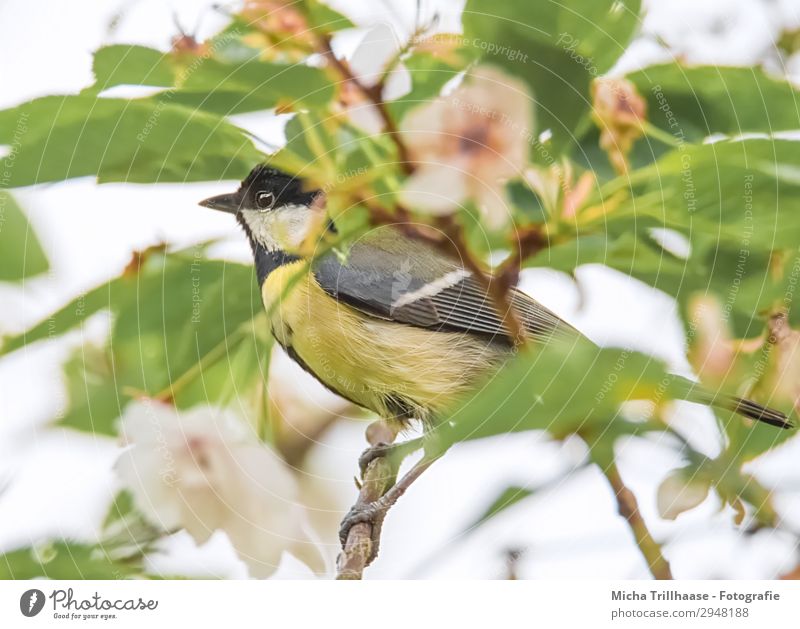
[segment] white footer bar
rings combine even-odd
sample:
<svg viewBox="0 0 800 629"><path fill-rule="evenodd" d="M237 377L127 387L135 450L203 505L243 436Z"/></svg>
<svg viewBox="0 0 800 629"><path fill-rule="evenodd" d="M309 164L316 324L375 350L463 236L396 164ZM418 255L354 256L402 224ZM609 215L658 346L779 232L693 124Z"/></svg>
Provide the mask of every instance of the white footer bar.
<svg viewBox="0 0 800 629"><path fill-rule="evenodd" d="M424 627L503 627L558 628L562 627L615 628L706 627L746 627L795 628L800 626L800 581L677 581L673 582L577 580L569 581L375 581L359 582L289 581L54 581L0 581L0 627L74 627L88 625L110 627L221 627L225 629L285 627L380 629Z"/></svg>

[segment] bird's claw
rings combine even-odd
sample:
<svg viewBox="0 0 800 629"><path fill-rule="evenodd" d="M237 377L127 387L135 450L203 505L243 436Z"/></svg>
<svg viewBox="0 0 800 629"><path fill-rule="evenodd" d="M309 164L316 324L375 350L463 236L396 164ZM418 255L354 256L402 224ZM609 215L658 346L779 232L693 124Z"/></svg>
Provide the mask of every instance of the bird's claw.
<svg viewBox="0 0 800 629"><path fill-rule="evenodd" d="M366 523L371 526L370 538L371 542L370 554L365 564L368 565L375 559L379 551L380 536L382 524L387 511L375 503L370 503L353 506L343 519L340 525L339 534L339 538L343 549L345 549L351 529L358 524Z"/></svg>
<svg viewBox="0 0 800 629"><path fill-rule="evenodd" d="M423 447L424 443L422 438L412 440L394 443L379 442L366 449L359 457L359 465L362 478L369 464L376 459L384 457L388 459L393 469L397 470L402 462L407 456Z"/></svg>
<svg viewBox="0 0 800 629"><path fill-rule="evenodd" d="M358 460L361 476L363 477L369 464L373 461L379 458L384 457L390 454L396 446L395 445L383 442L378 443L369 447L363 451Z"/></svg>

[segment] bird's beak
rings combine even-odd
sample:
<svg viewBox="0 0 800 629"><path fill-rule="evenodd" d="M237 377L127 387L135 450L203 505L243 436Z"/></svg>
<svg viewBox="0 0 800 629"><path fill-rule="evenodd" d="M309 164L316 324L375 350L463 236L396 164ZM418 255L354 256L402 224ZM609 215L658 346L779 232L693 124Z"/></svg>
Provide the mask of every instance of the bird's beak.
<svg viewBox="0 0 800 629"><path fill-rule="evenodd" d="M234 214L238 213L240 206L239 200L236 194L223 194L208 198L200 202L199 205L205 207L217 210Z"/></svg>

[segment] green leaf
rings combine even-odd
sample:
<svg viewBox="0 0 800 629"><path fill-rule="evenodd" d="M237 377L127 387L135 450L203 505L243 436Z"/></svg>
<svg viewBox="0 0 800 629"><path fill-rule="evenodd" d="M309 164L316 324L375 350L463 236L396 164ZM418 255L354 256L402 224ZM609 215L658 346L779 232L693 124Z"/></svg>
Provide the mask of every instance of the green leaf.
<svg viewBox="0 0 800 629"><path fill-rule="evenodd" d="M0 356L11 353L25 346L45 339L58 337L74 329L81 329L82 324L93 315L105 309L111 308L112 283L106 283L84 294L80 295L42 321L20 334L3 338L0 344Z"/></svg>
<svg viewBox="0 0 800 629"><path fill-rule="evenodd" d="M48 260L25 215L12 196L8 192L0 191L0 281L18 281L47 271L49 267Z"/></svg>
<svg viewBox="0 0 800 629"><path fill-rule="evenodd" d="M13 579L17 580L38 578L59 579L92 579L103 580L124 578L142 574L141 567L128 561L118 561L110 557L101 547L70 541L58 541L35 549L29 547L11 551L0 556L0 579Z"/></svg>
<svg viewBox="0 0 800 629"><path fill-rule="evenodd" d="M321 184L323 178L330 175L333 167L331 160L333 156L344 155L348 143L337 143L336 139L329 133L322 119L312 113L304 113L294 116L286 125L284 131L287 142L282 148L273 155L270 161L280 168Z"/></svg>
<svg viewBox="0 0 800 629"><path fill-rule="evenodd" d="M729 462L734 461L738 464L737 469L741 464L752 460L758 456L777 447L789 439L797 436L797 430L778 429L760 422L747 421L736 415L731 415L722 423L728 442L723 458ZM756 400L762 402L775 404L775 400ZM749 373L758 373L758 367L754 366ZM753 356L754 364L758 358Z"/></svg>
<svg viewBox="0 0 800 629"><path fill-rule="evenodd" d="M526 261L526 266L550 268L572 274L577 267L586 264L602 264L626 274L668 294L677 300L688 326L688 305L692 297L698 294L715 294L730 315L728 321L736 338L753 338L763 333L765 313L779 304L791 290L792 270L800 265L800 253L793 251L768 252L757 250L743 251L738 244L715 240L712 236L704 241L696 238L688 261L676 256L664 249L646 232L637 233L635 223L631 221L629 233L588 234L547 248ZM789 308L790 322L800 321L800 308Z"/></svg>
<svg viewBox="0 0 800 629"><path fill-rule="evenodd" d="M523 487L513 485L504 489L479 517L470 525L469 530L476 528L500 513L535 493L531 490Z"/></svg>
<svg viewBox="0 0 800 629"><path fill-rule="evenodd" d="M63 415L57 418L57 425L92 433L113 436L118 435L117 420L130 397L116 390L111 354L102 348L86 344L73 354L64 366L64 374L66 381L66 391L69 404Z"/></svg>
<svg viewBox="0 0 800 629"><path fill-rule="evenodd" d="M226 62L209 55L196 56L186 55L179 56L140 46L113 45L99 49L94 58L95 85L85 90L83 94L94 94L113 86L123 84L158 86L170 88L151 98L140 100L146 103L181 105L222 115L228 115L269 109L279 105L286 107L304 105L310 107L322 107L333 99L334 87L322 70L299 64L282 64L266 62L256 58L248 58L233 62Z"/></svg>
<svg viewBox="0 0 800 629"><path fill-rule="evenodd" d="M289 65L271 63L259 60L247 60L237 64L223 63L212 58L200 61L194 71L191 66L184 71L179 83L179 89L156 96L156 100L183 105L225 115L263 110L280 105L284 107L296 107L302 105L313 108L322 107L333 99L334 87L322 70L299 64Z"/></svg>
<svg viewBox="0 0 800 629"><path fill-rule="evenodd" d="M189 408L198 404L211 404L219 406L236 406L251 411L243 413L249 419L257 414L262 403L263 392L260 385L268 381L268 368L273 340L265 317L255 316L250 329L227 339L218 360L209 362L202 370L202 377L195 378L177 392L173 400L178 407Z"/></svg>
<svg viewBox="0 0 800 629"><path fill-rule="evenodd" d="M794 324L800 320L800 308L794 307L791 299L785 300L786 295L791 295L800 263L800 251L789 249L772 251L743 246L739 243L719 241L710 236L706 241L696 240L681 288L678 297L685 314L688 299L695 293L714 294L724 306L732 332L736 338L752 338L762 334L767 317L778 308L788 308L790 322Z"/></svg>
<svg viewBox="0 0 800 629"><path fill-rule="evenodd" d="M551 246L525 262L529 266L545 266L570 273L581 264L598 263L619 270L677 298L685 316L688 302L696 293L716 294L728 314L736 338L752 338L762 333L765 315L777 307L788 308L791 323L800 322L800 308L793 307L793 285L797 280L800 257L795 236L800 226L800 188L798 143L789 141L749 140L677 148L654 165L638 170L607 185L602 198L591 202L587 215L598 209L608 210L589 220L579 215L572 232L554 233ZM680 232L691 242L688 259L680 258L661 246L649 232L654 228L668 228Z"/></svg>
<svg viewBox="0 0 800 629"><path fill-rule="evenodd" d="M97 176L100 181L121 181L143 183L173 181L178 182L243 178L262 157L242 131L214 115L173 104L144 100L131 101L80 96L51 96L34 100L9 110L0 111L0 145L14 142L14 128L23 119L29 128L19 139L18 152L8 185L14 187L84 176Z"/></svg>
<svg viewBox="0 0 800 629"><path fill-rule="evenodd" d="M114 370L118 389L129 388L154 396L168 389L173 394L172 385L209 354L224 361L231 335L243 333L241 328L263 310L252 267L233 263L205 259L199 249L193 254L154 255L147 259L137 275L123 278L112 293Z"/></svg>
<svg viewBox="0 0 800 629"><path fill-rule="evenodd" d="M174 62L170 54L154 49L136 45L109 45L96 51L93 58L93 71L95 78L95 85L89 88L93 91L101 91L117 85L140 85L166 87L174 86L176 72Z"/></svg>
<svg viewBox="0 0 800 629"><path fill-rule="evenodd" d="M407 94L387 104L389 111L395 120L400 121L409 110L438 96L445 84L456 76L461 69L453 66L431 54L417 52L402 61L411 78L411 89Z"/></svg>
<svg viewBox="0 0 800 629"><path fill-rule="evenodd" d="M800 228L800 143L787 140L750 139L701 145L685 144L670 151L656 163L610 182L577 218L574 233L554 234L554 245L528 261L528 265L547 266L571 272L578 264L601 263L637 278L677 298L685 313L688 300L698 292L716 294L728 313L736 338L753 337L762 333L764 315L778 307L788 308L791 323L800 322L800 308L793 307L793 295L800 257L795 236ZM690 253L686 261L663 249L649 234L651 228L666 228L678 231L690 241Z"/></svg>
<svg viewBox="0 0 800 629"><path fill-rule="evenodd" d="M716 133L735 135L751 132L772 133L800 128L800 94L789 81L769 76L759 67L746 68L709 66L687 67L677 62L649 67L626 76L648 101L648 120L675 137L676 141L694 142Z"/></svg>
<svg viewBox="0 0 800 629"><path fill-rule="evenodd" d="M337 186L350 184L352 179L363 179L368 174L377 194L394 194L396 190L396 182L400 172L397 166L396 148L392 140L383 134L368 136L356 127L347 125L338 127L329 120L310 112L301 112L289 121L284 130L287 141L284 147L270 157L270 163L285 170L299 175L311 186L316 186L334 194ZM389 187L394 180L395 187Z"/></svg>
<svg viewBox="0 0 800 629"><path fill-rule="evenodd" d="M619 405L628 400L660 400L669 398L674 379L656 359L629 350L599 349L586 341L576 340L575 344L559 343L527 348L510 361L479 390L463 399L452 411L448 422L437 429L437 443L443 450L457 442L524 430L548 430L556 439L578 432L585 434L602 433L606 438L632 431L634 427L618 415Z"/></svg>
<svg viewBox="0 0 800 629"><path fill-rule="evenodd" d="M507 183L506 187L509 197L518 213L525 223L538 223L542 224L547 222L549 218L542 199L535 193L531 189L528 185L524 184L518 180Z"/></svg>
<svg viewBox="0 0 800 629"><path fill-rule="evenodd" d="M637 171L610 184L625 188L625 199L615 205L611 218L628 217L650 217L662 226L679 230L693 241L704 239L708 236L764 250L796 246L797 240L795 236L800 225L800 212L795 211L800 199L800 143L784 140L749 139L741 141L726 141L696 146L686 145L669 153L652 166ZM608 216L600 216L596 223L607 222ZM630 229L622 222L618 222L620 229Z"/></svg>
<svg viewBox="0 0 800 629"><path fill-rule="evenodd" d="M106 529L114 524L124 520L135 513L134 500L133 495L128 489L123 489L117 493L111 504L104 520L102 528Z"/></svg>
<svg viewBox="0 0 800 629"><path fill-rule="evenodd" d="M640 0L582 0L567 4L553 0L531 3L498 2L494 0L468 0L463 16L464 30L467 41L480 48L485 62L501 66L510 73L527 81L537 104L537 113L540 129L552 129L554 150L559 151L571 142L578 123L590 109L589 87L592 80L606 72L623 53L638 24Z"/></svg>
<svg viewBox="0 0 800 629"><path fill-rule="evenodd" d="M587 230L587 234L555 243L526 261L526 266L550 268L572 274L575 268L587 264L602 264L643 281L672 295L676 294L693 271L685 261L665 249L647 233L643 226L631 223L628 232L619 233L607 229L597 234ZM642 230L637 232L637 226Z"/></svg>
<svg viewBox="0 0 800 629"><path fill-rule="evenodd" d="M59 424L104 434L116 434L116 421L125 405L133 398L142 395L170 398L179 406L192 406L200 401L223 404L237 403L251 394L263 375L258 366L265 357L269 343L266 339L267 327L252 267L233 263L205 259L202 247L193 251L165 254L159 249L139 256L138 267L82 296L27 332L5 340L1 351L6 353L30 343L78 329L91 314L107 309L111 311L112 325L110 344L106 348L81 347L64 366L70 404Z"/></svg>
<svg viewBox="0 0 800 629"><path fill-rule="evenodd" d="M315 33L330 33L355 26L350 19L319 0L302 0L301 5L308 20L309 26L313 29Z"/></svg>

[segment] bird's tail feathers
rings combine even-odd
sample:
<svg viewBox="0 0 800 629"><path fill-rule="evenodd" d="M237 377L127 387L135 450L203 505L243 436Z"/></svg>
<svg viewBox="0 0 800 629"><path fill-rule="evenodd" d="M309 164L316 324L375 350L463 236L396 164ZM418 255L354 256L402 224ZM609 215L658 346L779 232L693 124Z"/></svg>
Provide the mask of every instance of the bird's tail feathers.
<svg viewBox="0 0 800 629"><path fill-rule="evenodd" d="M671 389L673 393L690 401L734 412L742 416L780 428L789 429L796 427L787 415L780 411L760 404L751 400L734 396L718 393L714 393L702 387L699 383L691 381L680 376L675 375L671 385Z"/></svg>
<svg viewBox="0 0 800 629"><path fill-rule="evenodd" d="M728 397L723 407L745 417L755 420L780 428L787 429L794 428L792 421L783 413L779 411L759 404L751 400L737 397Z"/></svg>
<svg viewBox="0 0 800 629"><path fill-rule="evenodd" d="M787 415L782 412L772 408L764 406L752 400L723 394L715 394L699 388L695 388L687 399L721 409L733 412L747 418L765 423L779 428L788 429L794 428L794 425Z"/></svg>

